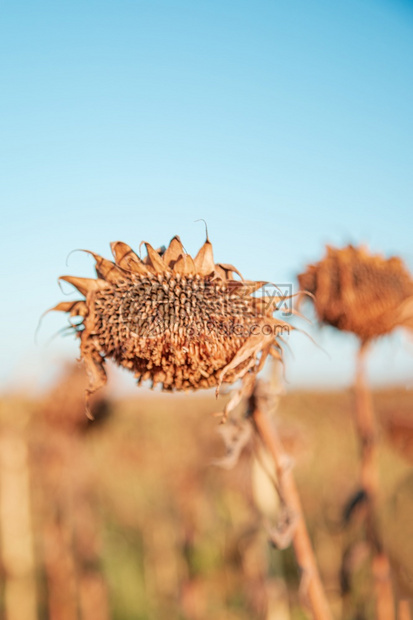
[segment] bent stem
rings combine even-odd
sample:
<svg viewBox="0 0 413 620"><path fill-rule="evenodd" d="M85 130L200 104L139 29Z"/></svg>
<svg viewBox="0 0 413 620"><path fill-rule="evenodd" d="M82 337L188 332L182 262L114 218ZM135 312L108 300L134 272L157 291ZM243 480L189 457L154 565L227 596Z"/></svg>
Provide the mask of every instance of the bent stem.
<svg viewBox="0 0 413 620"><path fill-rule="evenodd" d="M377 517L377 509L379 489L379 471L377 431L371 393L366 380L365 361L368 348L367 344L362 344L357 355L357 363L355 389L356 398L355 417L355 423L360 445L361 459L360 475L362 488L365 493L367 502L366 527L367 538L372 554L372 570L374 582L376 605L376 614L377 620L395 620L394 600L391 579L391 571L389 561L382 544L378 530Z"/></svg>
<svg viewBox="0 0 413 620"><path fill-rule="evenodd" d="M333 620L328 604L324 589L320 577L310 539L304 518L300 498L292 472L288 457L285 453L280 439L270 420L268 413L268 399L263 388L259 382L250 399L250 415L255 431L272 456L275 464L276 473L279 481L282 498L289 512L294 515L295 525L292 536L292 541L297 561L302 572L302 580L301 585L305 592L315 620Z"/></svg>

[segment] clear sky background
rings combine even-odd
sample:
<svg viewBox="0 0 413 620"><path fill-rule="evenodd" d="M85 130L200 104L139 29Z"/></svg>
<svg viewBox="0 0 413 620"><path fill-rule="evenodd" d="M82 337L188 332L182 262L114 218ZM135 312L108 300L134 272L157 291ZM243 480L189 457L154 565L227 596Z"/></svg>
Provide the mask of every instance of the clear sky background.
<svg viewBox="0 0 413 620"><path fill-rule="evenodd" d="M142 239L159 246L178 233L188 251L195 252L204 240L204 226L193 220L205 218L218 261L234 263L246 277L288 283L309 262L320 259L325 243L367 242L373 251L401 255L413 270L413 3L400 0L287 0L111 0L30 1L2 0L0 7L0 101L2 301L0 378L3 386L40 386L52 377L60 359L76 357L79 343L69 338L49 339L66 321L62 313L46 316L36 346L33 337L41 312L64 298L56 280L61 274L92 275L92 259L84 253L72 254L66 267L66 257L73 248L88 248L109 257L109 241L122 240L137 248ZM323 351L298 334L290 339L295 354L287 359L289 387L347 385L352 381L355 341L351 336L310 329ZM376 345L369 365L374 383L398 383L413 387L413 342L398 334Z"/></svg>

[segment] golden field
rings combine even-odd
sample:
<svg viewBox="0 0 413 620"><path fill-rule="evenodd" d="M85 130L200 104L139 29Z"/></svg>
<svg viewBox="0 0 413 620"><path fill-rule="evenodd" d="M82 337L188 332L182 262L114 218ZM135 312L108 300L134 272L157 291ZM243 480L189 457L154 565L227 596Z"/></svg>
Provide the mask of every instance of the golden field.
<svg viewBox="0 0 413 620"><path fill-rule="evenodd" d="M2 609L8 618L66 620L78 619L151 620L242 620L246 619L293 620L312 617L306 609L305 575L301 578L291 546L281 551L271 541L271 529L277 526L277 498L268 482L265 456L252 437L245 447L237 463L230 469L217 466L214 461L226 453L218 419L211 414L223 407L210 391L199 395L165 395L141 390L132 398L95 401L96 422L87 422L83 405L84 378L72 369L48 395L37 399L5 394L1 400L0 529L1 533ZM326 592L335 618L349 620L374 618L369 557L364 534L363 501L355 501L358 490L358 450L353 428L354 395L351 390L332 392L295 392L284 394L273 417L291 460ZM380 423L380 526L395 576L395 587L399 599L413 595L413 425L409 421L413 404L413 392L400 388L374 391L374 403Z"/></svg>

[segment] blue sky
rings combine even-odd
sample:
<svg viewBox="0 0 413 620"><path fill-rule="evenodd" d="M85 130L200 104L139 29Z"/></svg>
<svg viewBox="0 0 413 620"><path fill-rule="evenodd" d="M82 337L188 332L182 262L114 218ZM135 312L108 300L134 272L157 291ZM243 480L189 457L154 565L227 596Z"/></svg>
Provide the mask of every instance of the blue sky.
<svg viewBox="0 0 413 620"><path fill-rule="evenodd" d="M3 385L41 384L51 378L60 359L76 357L78 344L67 338L48 339L66 322L62 314L46 317L36 346L33 335L41 312L63 298L55 280L60 274L92 275L92 263L88 255L73 254L66 267L66 257L73 248L88 248L109 256L109 241L122 239L137 248L142 238L160 246L178 232L188 251L195 252L204 239L204 229L198 218L207 220L217 259L235 264L247 278L289 282L306 263L320 258L325 243L367 242L373 251L400 254L413 271L412 223L413 208L413 3L394 0L348 0L344 2L292 0L182 1L163 0L30 2L3 0L0 7L0 125L2 232L2 337L0 376ZM291 337L295 357L288 356L287 373L291 388L306 385L346 385L351 382L355 344L353 338L314 328L310 331L324 351L320 351L300 336ZM369 366L374 382L413 383L413 342L398 335L377 344Z"/></svg>

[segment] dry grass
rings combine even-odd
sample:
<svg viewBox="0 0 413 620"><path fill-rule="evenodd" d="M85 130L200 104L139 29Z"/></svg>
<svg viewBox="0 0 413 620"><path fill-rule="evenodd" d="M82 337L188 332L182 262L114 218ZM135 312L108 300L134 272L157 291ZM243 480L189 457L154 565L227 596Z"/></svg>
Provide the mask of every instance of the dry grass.
<svg viewBox="0 0 413 620"><path fill-rule="evenodd" d="M265 516L260 513L255 502L251 474L252 450L247 447L235 469L225 471L210 465L211 460L224 453L215 418L210 415L217 406L212 396L153 395L141 392L139 396L113 404L113 415L91 432L78 434L76 451L69 450L68 467L51 467L48 480L34 466L31 487L35 549L38 609L47 617L48 595L43 539L47 516L34 500L47 492L50 509L61 505L61 494L75 480L74 488L82 491L84 511L77 515L76 502L66 504L64 522L85 535L92 528L99 539L92 537L93 566L108 588L110 615L114 620L210 619L241 620L249 618L300 620L305 617L298 592L299 574L291 548L281 552L268 544ZM357 446L351 427L352 392L308 393L291 393L282 400L278 413L285 446L294 453L294 469L320 569L335 616L348 620L358 617L374 619L371 598L371 580L363 547L363 534L356 510L345 523L342 515L349 500L359 488ZM412 469L393 449L382 426L379 455L382 485L380 519L400 592L412 596L413 568L408 543L412 539ZM11 399L2 401L1 432L13 427L39 457L62 452L61 439L55 434L48 436L38 417L40 403ZM385 420L392 411L412 411L413 393L395 390L373 394L379 418ZM84 566L76 548L76 535L65 548L74 562ZM351 566L348 584L343 583L343 559ZM65 593L71 597L67 581ZM290 615L283 615L286 605Z"/></svg>

